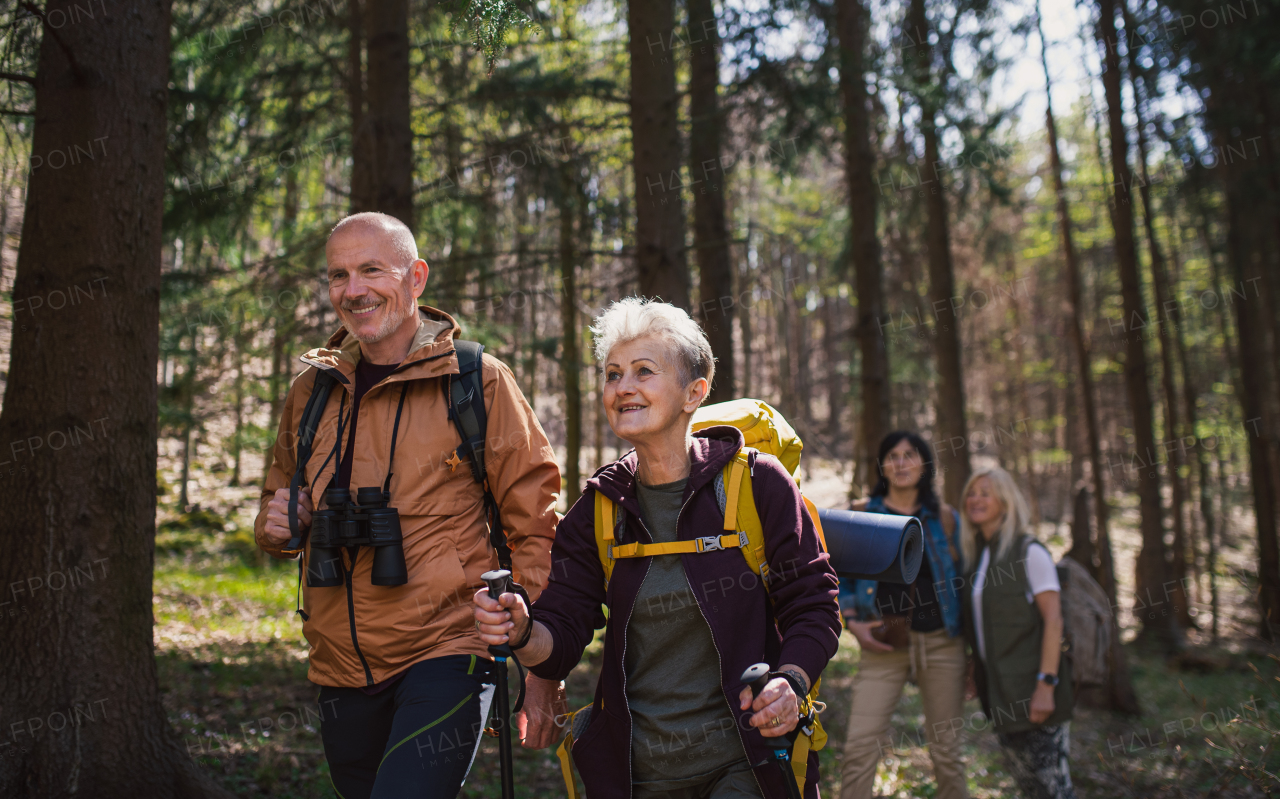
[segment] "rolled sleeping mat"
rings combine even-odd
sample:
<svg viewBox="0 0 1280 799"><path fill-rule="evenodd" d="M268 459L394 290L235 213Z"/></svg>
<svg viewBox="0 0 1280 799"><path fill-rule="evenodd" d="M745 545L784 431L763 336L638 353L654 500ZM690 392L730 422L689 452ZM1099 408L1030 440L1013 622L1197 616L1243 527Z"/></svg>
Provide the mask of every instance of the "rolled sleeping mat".
<svg viewBox="0 0 1280 799"><path fill-rule="evenodd" d="M923 557L923 534L921 524L915 517L820 508L818 512L824 533L831 564L840 577L848 579L864 579L903 584L915 582Z"/></svg>

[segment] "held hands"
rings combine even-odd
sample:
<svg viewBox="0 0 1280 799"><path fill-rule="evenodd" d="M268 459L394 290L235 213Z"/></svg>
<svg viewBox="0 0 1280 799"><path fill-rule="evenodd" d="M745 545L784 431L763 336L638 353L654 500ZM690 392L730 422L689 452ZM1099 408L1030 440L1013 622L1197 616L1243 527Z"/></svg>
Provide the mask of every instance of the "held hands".
<svg viewBox="0 0 1280 799"><path fill-rule="evenodd" d="M1035 724L1042 724L1049 718L1055 709L1054 692L1054 687L1050 686L1043 682L1038 681L1030 703L1030 721Z"/></svg>
<svg viewBox="0 0 1280 799"><path fill-rule="evenodd" d="M264 543L274 546L279 546L288 542L292 535L289 525L289 510L290 488L277 489L267 507L268 511L263 532ZM312 506L310 496L303 488L299 493L297 513L300 532L310 528Z"/></svg>
<svg viewBox="0 0 1280 799"><path fill-rule="evenodd" d="M488 645L497 646L514 641L519 642L531 621L523 599L518 595L510 592L501 594L497 601L490 597L487 588L481 588L474 596L473 614L476 620L480 639Z"/></svg>
<svg viewBox="0 0 1280 799"><path fill-rule="evenodd" d="M759 729L761 735L767 738L784 736L795 728L799 720L799 700L789 682L779 676L769 681L763 691L753 700L750 686L744 687L740 694L740 710L755 710L749 721L750 725ZM775 725L774 720L780 721Z"/></svg>

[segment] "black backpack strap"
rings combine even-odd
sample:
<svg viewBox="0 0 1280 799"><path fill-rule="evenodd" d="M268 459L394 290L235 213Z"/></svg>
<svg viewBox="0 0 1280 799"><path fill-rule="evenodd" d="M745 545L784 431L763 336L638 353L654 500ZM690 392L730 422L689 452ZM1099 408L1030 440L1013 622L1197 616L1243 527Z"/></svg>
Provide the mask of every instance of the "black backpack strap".
<svg viewBox="0 0 1280 799"><path fill-rule="evenodd" d="M468 457L473 478L482 488L491 544L497 553L500 568L511 570L511 555L502 525L499 507L487 481L485 458L487 416L484 404L482 366L483 345L476 342L455 339L454 344L459 364L459 374L449 377L445 384L450 419L455 424L462 442L457 451L459 457Z"/></svg>
<svg viewBox="0 0 1280 799"><path fill-rule="evenodd" d="M291 538L285 549L289 553L299 553L305 546L305 536L299 529L297 514L297 506L300 489L306 485L306 466L310 459L315 436L330 394L338 379L325 370L318 370L313 387L300 419L297 435L296 457L296 468L290 485L289 518Z"/></svg>
<svg viewBox="0 0 1280 799"><path fill-rule="evenodd" d="M310 459L315 436L330 394L338 379L326 370L317 371L311 394L300 418L295 456L296 466L291 482L288 514L291 537L284 551L291 554L304 552L306 541L306 533L300 530L297 513L300 490L307 484L306 467ZM300 592L305 557L300 557L297 591L296 612L305 621L310 618L301 607ZM340 408L338 442L341 443L341 410Z"/></svg>

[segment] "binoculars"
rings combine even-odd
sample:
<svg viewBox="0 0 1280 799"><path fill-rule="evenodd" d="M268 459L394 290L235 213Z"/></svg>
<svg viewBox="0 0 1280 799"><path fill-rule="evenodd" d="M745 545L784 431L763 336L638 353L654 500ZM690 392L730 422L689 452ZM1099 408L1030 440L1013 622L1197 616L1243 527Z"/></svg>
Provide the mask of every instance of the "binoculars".
<svg viewBox="0 0 1280 799"><path fill-rule="evenodd" d="M310 532L311 549L307 580L308 587L333 587L345 584L342 569L336 567L341 561L341 549L347 547L372 546L374 555L370 583L379 586L397 586L407 584L407 570L403 552L401 527L398 511L387 506L390 496L379 487L357 488L355 502L347 488L329 488L324 495L326 509L313 511Z"/></svg>

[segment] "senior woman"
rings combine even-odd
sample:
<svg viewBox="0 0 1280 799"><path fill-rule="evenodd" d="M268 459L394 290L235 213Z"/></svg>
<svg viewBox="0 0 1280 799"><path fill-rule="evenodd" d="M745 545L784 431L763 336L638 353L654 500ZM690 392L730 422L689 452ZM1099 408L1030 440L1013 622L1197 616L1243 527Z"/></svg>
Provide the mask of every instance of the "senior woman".
<svg viewBox="0 0 1280 799"><path fill-rule="evenodd" d="M985 714L990 721L1021 793L1027 799L1075 799L1069 771L1069 726L1073 699L1069 661L1061 658L1063 626L1059 580L1050 552L1029 533L1027 502L1007 471L994 466L976 470L964 488L961 518L961 544L965 564L976 564L967 581L965 621L970 646L976 654L975 678Z"/></svg>
<svg viewBox="0 0 1280 799"><path fill-rule="evenodd" d="M538 677L561 681L579 661L596 628L605 627L602 671L588 723L573 745L574 762L592 799L668 797L764 797L782 799L786 794L781 772L769 762L770 744L796 727L800 701L838 647L837 581L793 480L775 457L752 455L752 488L764 531L767 561L772 565L769 592L749 571L743 554L735 549L616 560L607 586L594 532L594 497L599 491L624 510L617 543L691 540L724 527L714 479L744 445L738 429L720 425L691 433L692 415L708 394L715 363L705 335L687 313L666 303L627 298L606 308L593 327L596 354L605 371L603 402L610 427L635 450L597 471L557 529L549 583L530 613L516 594L504 593L496 603L483 589L476 594L474 610L482 641L519 644L518 657ZM766 661L777 674L755 700L740 678L744 669ZM817 756L811 752L805 793L817 797Z"/></svg>

